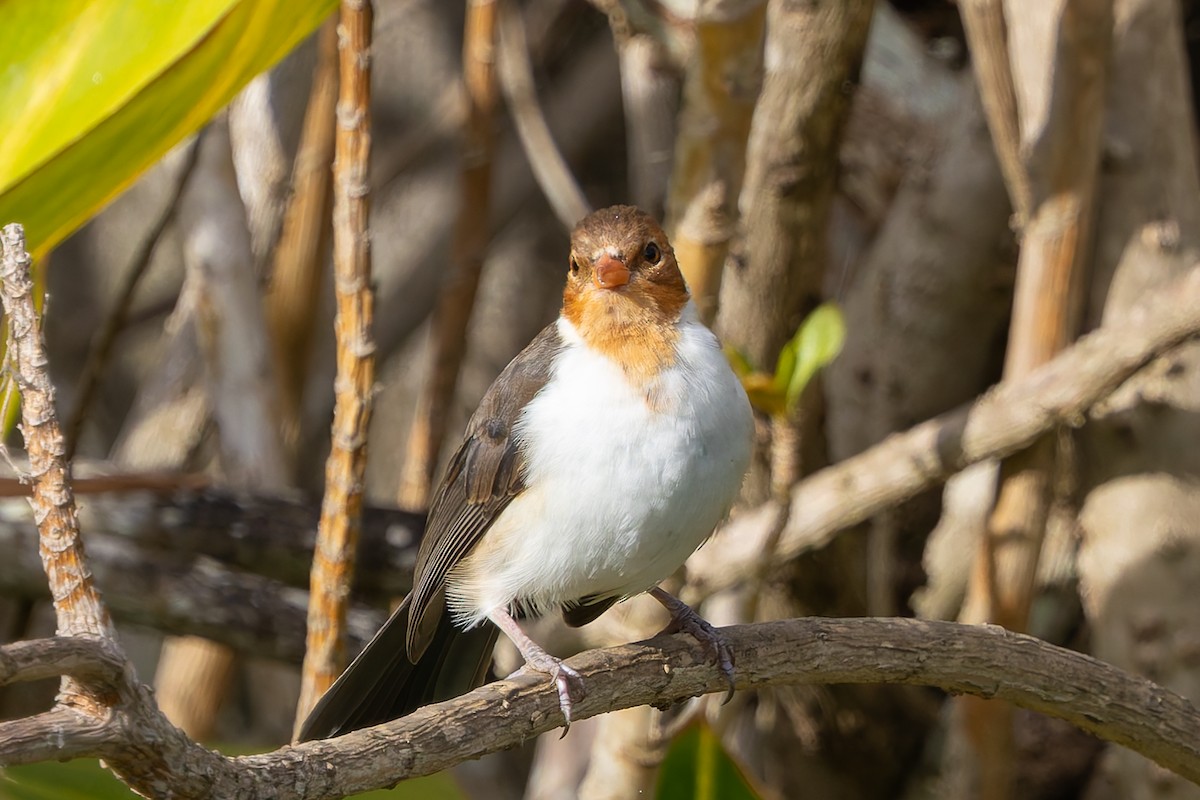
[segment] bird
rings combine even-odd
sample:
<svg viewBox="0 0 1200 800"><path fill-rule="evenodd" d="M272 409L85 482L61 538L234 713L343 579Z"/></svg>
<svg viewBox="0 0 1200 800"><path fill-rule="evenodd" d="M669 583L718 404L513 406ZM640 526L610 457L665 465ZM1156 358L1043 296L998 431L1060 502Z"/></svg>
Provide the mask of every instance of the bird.
<svg viewBox="0 0 1200 800"><path fill-rule="evenodd" d="M561 314L512 360L485 393L431 500L410 594L316 705L299 730L298 741L327 738L401 717L421 706L463 694L485 682L498 634L503 631L523 655L525 667L553 679L566 727L585 688L578 673L535 643L521 628L520 618L560 612L568 625L581 626L596 619L615 603L647 591L671 613L670 631L687 631L705 644L732 687L734 660L718 632L694 610L658 586L706 541L734 504L750 461L754 421L748 398L710 329L701 322L667 235L652 216L633 206L617 205L591 212L572 230Z"/></svg>

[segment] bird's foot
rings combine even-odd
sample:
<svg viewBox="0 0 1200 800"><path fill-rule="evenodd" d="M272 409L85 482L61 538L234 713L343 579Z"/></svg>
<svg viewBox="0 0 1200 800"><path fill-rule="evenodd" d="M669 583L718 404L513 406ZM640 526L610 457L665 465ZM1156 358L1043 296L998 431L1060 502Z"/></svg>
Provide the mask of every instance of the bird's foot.
<svg viewBox="0 0 1200 800"><path fill-rule="evenodd" d="M572 713L575 703L582 701L586 694L582 678L578 672L547 652L526 635L512 616L502 609L495 609L488 613L489 619L506 634L518 649L525 660L525 665L509 676L511 678L531 670L549 675L553 681L558 692L559 706L565 720L563 736L568 732L572 718Z"/></svg>
<svg viewBox="0 0 1200 800"><path fill-rule="evenodd" d="M655 587L648 592L665 607L671 615L671 621L660 633L667 634L681 632L688 633L704 645L711 655L713 661L722 673L728 685L728 691L722 703L727 703L733 696L735 689L734 676L735 672L733 651L715 627L689 606L659 587Z"/></svg>
<svg viewBox="0 0 1200 800"><path fill-rule="evenodd" d="M547 653L538 647L534 652L523 653L526 659L526 664L515 672L513 676L529 672L530 670L549 675L555 684L558 693L560 709L565 719L563 737L569 729L572 719L572 712L575 703L582 700L586 695L582 678L578 672L565 664L562 660Z"/></svg>

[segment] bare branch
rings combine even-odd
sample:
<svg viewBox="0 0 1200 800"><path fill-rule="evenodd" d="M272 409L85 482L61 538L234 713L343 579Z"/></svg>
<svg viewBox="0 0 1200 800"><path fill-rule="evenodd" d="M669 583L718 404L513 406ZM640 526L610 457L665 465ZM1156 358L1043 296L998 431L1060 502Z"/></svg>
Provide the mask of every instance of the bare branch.
<svg viewBox="0 0 1200 800"><path fill-rule="evenodd" d="M976 66L997 148L1023 228L1004 378L1019 378L1045 363L1077 336L1089 253L1099 166L1113 16L1112 2L1059 0L1017 13L1007 26L998 2L976 7L976 22L984 22L970 40L990 55ZM1056 437L1049 433L1027 448L1002 461L999 486L977 555L961 619L968 622L990 622L1025 631L1051 506L1053 477L1059 460ZM1015 777L1011 707L970 701L965 709L979 761L983 800L1010 798ZM1009 139L1013 123L1019 123L1020 147ZM1007 61L1001 66L996 53L1007 53ZM1015 97L1016 107L1004 108Z"/></svg>
<svg viewBox="0 0 1200 800"><path fill-rule="evenodd" d="M766 19L768 64L749 137L744 188L736 202L743 210L737 239L730 249L730 267L722 284L719 328L726 341L743 351L758 369L772 368L783 344L794 334L804 314L819 302L821 279L826 271L827 222L836 184L837 150L861 62L874 4L873 0L829 3L768 3Z"/></svg>
<svg viewBox="0 0 1200 800"><path fill-rule="evenodd" d="M971 55L972 63L1001 169L1016 216L1017 228L1022 228L1028 219L1030 208L1029 176L1021 157L1021 142L1016 95L1008 51L1008 29L1004 14L1003 0L961 0L959 7Z"/></svg>
<svg viewBox="0 0 1200 800"><path fill-rule="evenodd" d="M308 592L278 581L224 566L213 558L192 554L185 548L168 553L121 535L88 528L88 562L98 585L104 589L106 604L116 619L173 634L201 636L256 656L300 664L304 654ZM9 555L0 561L0 594L36 600L49 599L45 583L37 579L36 534L21 526L0 525L0 551ZM357 606L348 610L346 626L347 646L356 652L382 624L385 616L381 611ZM217 539L216 550L223 550L220 540L236 548L238 542L227 534ZM171 536L172 543L203 534L203 526L182 537ZM308 555L311 562L311 552L299 547L295 557ZM382 589L374 593L382 608ZM152 539L152 530L144 531Z"/></svg>
<svg viewBox="0 0 1200 800"><path fill-rule="evenodd" d="M537 181L564 228L568 231L592 209L571 172L553 138L537 98L524 24L519 8L509 0L501 0L498 24L498 73L501 87L508 102L524 152Z"/></svg>
<svg viewBox="0 0 1200 800"><path fill-rule="evenodd" d="M628 154L628 181L632 202L657 217L662 218L672 165L673 142L675 138L680 79L669 67L663 46L648 35L640 34L618 43L618 51Z"/></svg>
<svg viewBox="0 0 1200 800"><path fill-rule="evenodd" d="M13 363L14 379L21 393L22 431L34 486L31 502L39 530L39 552L49 585L60 634L95 636L115 641L115 630L93 582L79 534L77 512L64 458L65 446L55 407L55 392L47 371L48 361L42 331L34 305L31 260L25 249L24 231L19 224L5 225L0 242L0 298L9 322L7 350ZM94 708L101 702L86 686L66 677L62 685L60 700L83 709Z"/></svg>
<svg viewBox="0 0 1200 800"><path fill-rule="evenodd" d="M94 756L108 747L119 747L122 743L122 736L119 730L73 708L66 706L56 706L52 710L29 717L0 723L0 765L7 766Z"/></svg>
<svg viewBox="0 0 1200 800"><path fill-rule="evenodd" d="M722 632L738 655L738 689L793 684L880 683L936 686L951 692L998 698L1065 720L1104 739L1125 745L1193 782L1200 782L1200 714L1184 697L1087 656L995 627L896 619L828 619L812 618L729 627ZM256 756L226 759L194 745L180 750L168 731L123 725L119 746L109 733L82 726L64 728L60 752L102 756L121 773L145 760L156 735L168 737L158 745L173 751L153 787L177 797L255 798L269 793L280 800L312 800L341 797L426 774L512 746L561 724L554 687L536 676L496 682L454 700L426 707L402 719L328 741L311 742ZM582 654L569 662L583 676L589 695L576 707L579 719L618 709L648 704L665 705L700 693L724 691L724 679L692 638L678 635ZM7 746L0 753L0 763L33 760ZM148 789L135 774L130 784L140 792Z"/></svg>
<svg viewBox="0 0 1200 800"><path fill-rule="evenodd" d="M317 35L318 53L300 139L292 170L292 192L285 209L265 300L265 312L273 346L281 406L281 434L293 463L299 434L303 389L309 368L326 259L331 224L330 220L338 69L336 19L328 19Z"/></svg>
<svg viewBox="0 0 1200 800"><path fill-rule="evenodd" d="M119 686L124 674L126 663L124 655L109 640L92 637L72 636L18 642L0 647L0 685L18 682L34 681L68 674L82 682L98 683L109 688Z"/></svg>

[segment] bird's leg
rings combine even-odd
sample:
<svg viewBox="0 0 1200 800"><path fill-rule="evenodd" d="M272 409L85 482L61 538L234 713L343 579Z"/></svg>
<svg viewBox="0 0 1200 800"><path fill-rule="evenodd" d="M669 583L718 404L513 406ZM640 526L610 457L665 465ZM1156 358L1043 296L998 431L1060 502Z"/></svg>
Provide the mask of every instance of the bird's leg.
<svg viewBox="0 0 1200 800"><path fill-rule="evenodd" d="M488 612L487 616L495 625L503 631L518 649L526 662L525 666L514 675L527 668L550 675L554 682L558 691L560 707L566 721L566 728L569 729L573 704L582 699L585 695L582 679L578 672L564 664L561 659L552 656L526 635L513 617L504 610L498 608Z"/></svg>
<svg viewBox="0 0 1200 800"><path fill-rule="evenodd" d="M658 586L649 590L649 594L666 608L671 616L671 621L660 633L686 632L703 644L712 652L716 664L724 676L729 686L728 692L723 702L728 702L732 697L735 689L734 676L734 659L733 652L720 634L712 625L686 604Z"/></svg>

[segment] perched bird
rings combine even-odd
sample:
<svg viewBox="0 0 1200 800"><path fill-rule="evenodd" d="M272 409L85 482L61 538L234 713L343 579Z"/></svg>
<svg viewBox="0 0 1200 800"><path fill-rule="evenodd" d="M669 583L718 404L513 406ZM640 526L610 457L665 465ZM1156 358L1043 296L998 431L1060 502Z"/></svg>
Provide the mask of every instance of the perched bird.
<svg viewBox="0 0 1200 800"><path fill-rule="evenodd" d="M561 315L511 362L486 393L433 498L410 595L315 707L301 730L300 740L329 737L399 717L422 705L454 697L483 683L499 630L504 632L523 654L527 667L553 677L567 724L583 686L578 674L533 642L521 629L515 617L561 611L568 625L579 626L594 620L617 601L648 591L672 613L671 629L688 631L709 645L732 684L732 657L714 629L686 605L658 587L708 537L735 500L751 455L752 417L747 397L710 331L699 320L667 237L654 219L632 206L615 206L591 213L574 229Z"/></svg>

